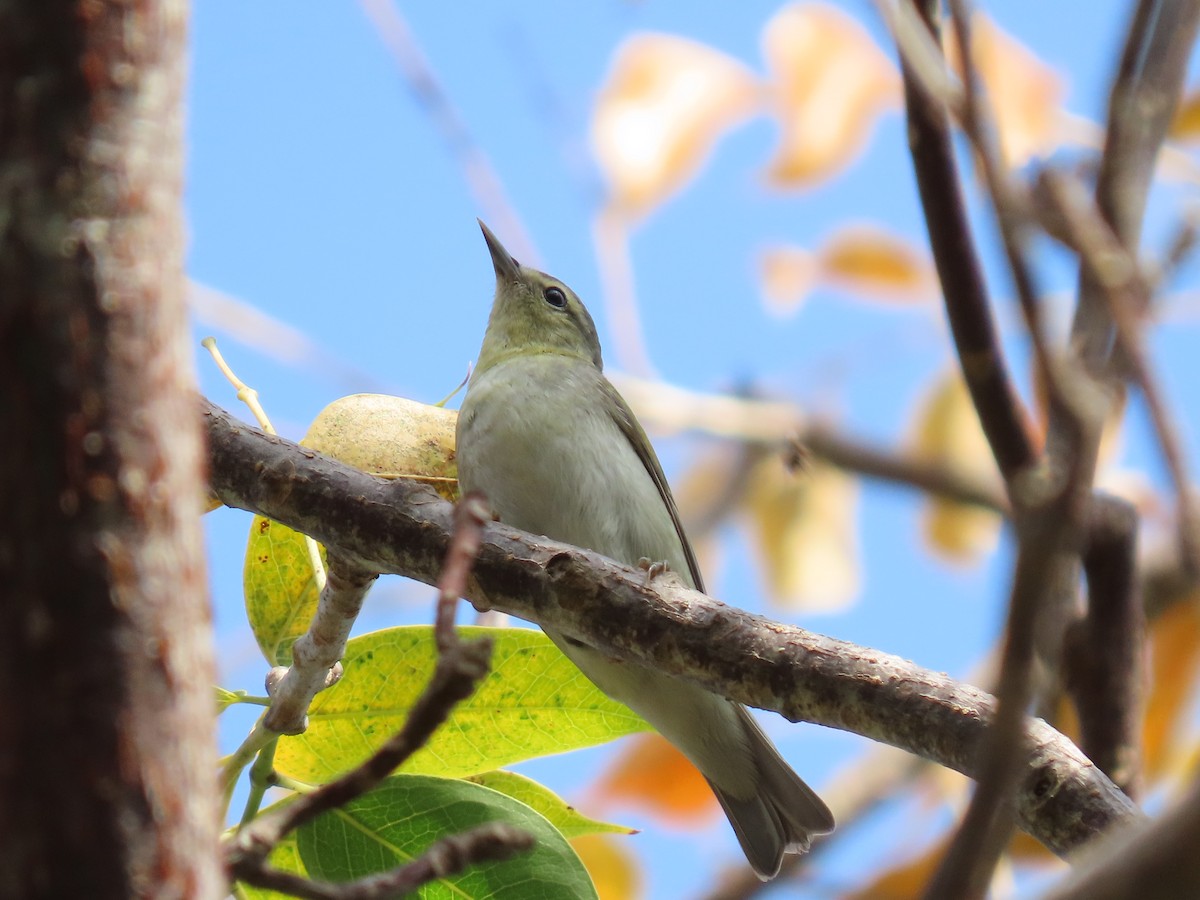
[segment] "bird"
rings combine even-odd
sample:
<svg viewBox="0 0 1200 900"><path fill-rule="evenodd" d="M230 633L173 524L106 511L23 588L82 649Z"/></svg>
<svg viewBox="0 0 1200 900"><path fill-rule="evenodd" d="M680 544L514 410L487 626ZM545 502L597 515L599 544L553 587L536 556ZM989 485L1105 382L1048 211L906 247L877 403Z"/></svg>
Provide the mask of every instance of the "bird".
<svg viewBox="0 0 1200 900"><path fill-rule="evenodd" d="M496 517L506 525L602 554L625 565L663 564L692 588L704 591L702 576L665 476L644 429L604 372L600 342L592 317L577 295L563 281L517 262L483 222L479 221L495 272L495 293L483 342L460 409L456 430L458 477L463 492L482 491ZM745 707L701 686L634 662L620 660L577 640L543 628L562 652L604 693L639 714L698 768L715 794L753 871L765 881L777 875L785 854L807 851L814 836L832 832L835 820L825 803L788 765Z"/></svg>

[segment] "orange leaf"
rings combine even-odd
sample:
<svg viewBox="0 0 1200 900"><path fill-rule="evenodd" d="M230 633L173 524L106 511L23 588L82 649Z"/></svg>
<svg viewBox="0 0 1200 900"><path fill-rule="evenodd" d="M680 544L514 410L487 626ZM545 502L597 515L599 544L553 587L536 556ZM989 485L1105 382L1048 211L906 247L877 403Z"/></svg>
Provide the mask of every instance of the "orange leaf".
<svg viewBox="0 0 1200 900"><path fill-rule="evenodd" d="M642 34L631 37L618 50L606 81L599 94L593 116L591 132L594 151L608 181L614 205L627 212L644 212L677 190L700 168L719 136L756 109L760 89L750 70L738 61L703 44L665 34Z"/></svg>
<svg viewBox="0 0 1200 900"><path fill-rule="evenodd" d="M629 851L627 843L604 834L594 834L573 838L570 843L584 864L595 885L600 900L636 900L643 895L642 873L640 867Z"/></svg>
<svg viewBox="0 0 1200 900"><path fill-rule="evenodd" d="M873 225L859 225L841 229L829 238L817 254L822 279L857 294L870 295L883 299L922 300L936 296L939 289L936 275L927 255L905 239Z"/></svg>
<svg viewBox="0 0 1200 900"><path fill-rule="evenodd" d="M977 479L997 478L993 458L965 384L957 370L950 370L942 377L917 411L914 453L925 461ZM935 498L928 501L924 513L924 533L932 548L947 560L970 563L995 547L1002 518L996 513L977 507Z"/></svg>
<svg viewBox="0 0 1200 900"><path fill-rule="evenodd" d="M909 900L923 895L928 884L947 849L951 837L945 836L919 854L878 874L867 886L846 895L846 900Z"/></svg>
<svg viewBox="0 0 1200 900"><path fill-rule="evenodd" d="M794 246L780 246L766 249L759 255L759 272L765 304L769 312L781 316L789 315L795 312L816 282L818 273L818 262L810 251Z"/></svg>
<svg viewBox="0 0 1200 900"><path fill-rule="evenodd" d="M1021 166L1033 157L1049 153L1057 143L1062 101L1065 91L1060 75L1025 46L983 14L976 14L972 20L972 53L996 120L1003 156L1010 166ZM961 73L962 67L955 40L947 39L947 53L954 68Z"/></svg>
<svg viewBox="0 0 1200 900"><path fill-rule="evenodd" d="M1145 715L1143 736L1146 773L1150 779L1161 775L1169 766L1175 744L1186 721L1186 713L1195 695L1200 667L1200 607L1196 604L1200 597L1193 595L1163 613L1153 624L1150 634L1151 677Z"/></svg>
<svg viewBox="0 0 1200 900"><path fill-rule="evenodd" d="M676 748L658 734L639 734L628 741L624 750L593 787L596 802L619 801L643 810L663 820L682 827L697 827L711 820L719 808L716 799L703 776Z"/></svg>
<svg viewBox="0 0 1200 900"><path fill-rule="evenodd" d="M775 111L782 131L780 145L767 173L770 180L782 186L795 187L830 177L854 160L865 144L879 111L899 104L899 82L894 66L859 23L842 11L824 3L793 3L782 8L765 26L762 37L763 53L774 81Z"/></svg>
<svg viewBox="0 0 1200 900"><path fill-rule="evenodd" d="M1200 139L1200 91L1194 90L1182 99L1170 128L1170 136L1175 140L1191 143Z"/></svg>

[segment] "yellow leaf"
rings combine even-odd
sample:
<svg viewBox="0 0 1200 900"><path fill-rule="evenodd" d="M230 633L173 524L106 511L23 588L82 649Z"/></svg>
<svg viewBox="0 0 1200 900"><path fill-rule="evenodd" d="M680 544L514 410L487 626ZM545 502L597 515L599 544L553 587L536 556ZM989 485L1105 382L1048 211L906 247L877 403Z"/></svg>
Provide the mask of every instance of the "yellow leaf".
<svg viewBox="0 0 1200 900"><path fill-rule="evenodd" d="M795 245L766 248L759 256L759 273L765 305L768 311L779 316L786 316L795 312L815 284L818 276L818 262L811 252Z"/></svg>
<svg viewBox="0 0 1200 900"><path fill-rule="evenodd" d="M719 136L756 109L760 89L751 71L738 61L705 45L676 36L649 33L632 36L618 49L606 81L599 94L591 126L592 144L600 166L609 183L611 198L617 208L630 213L645 212L685 184L706 159Z"/></svg>
<svg viewBox="0 0 1200 900"><path fill-rule="evenodd" d="M825 612L834 611L853 601L860 589L857 528L858 488L856 480L834 467L815 462L800 473L790 473L779 458L771 455L760 462L752 473L744 507L754 532L752 542L758 555L772 600L785 606Z"/></svg>
<svg viewBox="0 0 1200 900"><path fill-rule="evenodd" d="M1200 91L1194 89L1181 100L1170 130L1170 135L1172 139L1183 142L1192 143L1200 139Z"/></svg>
<svg viewBox="0 0 1200 900"><path fill-rule="evenodd" d="M643 810L659 819L681 827L699 827L712 820L719 808L717 801L703 776L677 749L658 734L647 733L630 738L622 752L591 789L597 803L619 802Z"/></svg>
<svg viewBox="0 0 1200 900"><path fill-rule="evenodd" d="M896 300L922 300L938 296L938 280L928 256L907 240L873 225L859 225L843 228L830 237L817 254L822 279L857 294Z"/></svg>
<svg viewBox="0 0 1200 900"><path fill-rule="evenodd" d="M608 835L595 834L575 838L569 841L584 864L595 885L600 900L638 900L644 892L640 867L629 851L627 843Z"/></svg>
<svg viewBox="0 0 1200 900"><path fill-rule="evenodd" d="M969 477L983 480L997 478L993 458L965 384L957 370L949 370L939 381L917 411L914 454L923 461ZM998 514L981 508L936 498L926 503L923 526L926 538L934 550L951 561L971 562L995 547L1002 519Z"/></svg>
<svg viewBox="0 0 1200 900"><path fill-rule="evenodd" d="M306 446L370 473L426 481L446 499L455 500L458 495L455 444L457 412L403 398L377 394L356 394L333 401L318 414L301 443Z"/></svg>
<svg viewBox="0 0 1200 900"><path fill-rule="evenodd" d="M972 54L995 116L1003 156L1010 166L1019 167L1034 157L1047 154L1057 145L1061 115L1061 105L1065 91L1062 79L1057 72L1016 39L983 14L976 14L972 20ZM955 40L947 36L947 54L954 68L961 73L962 67Z"/></svg>
<svg viewBox="0 0 1200 900"><path fill-rule="evenodd" d="M802 186L832 176L853 161L864 146L879 112L899 104L899 80L893 65L863 27L846 13L824 3L793 3L785 6L767 22L762 35L763 53L772 76L776 113L781 129L780 145L767 173L773 183L788 187Z"/></svg>

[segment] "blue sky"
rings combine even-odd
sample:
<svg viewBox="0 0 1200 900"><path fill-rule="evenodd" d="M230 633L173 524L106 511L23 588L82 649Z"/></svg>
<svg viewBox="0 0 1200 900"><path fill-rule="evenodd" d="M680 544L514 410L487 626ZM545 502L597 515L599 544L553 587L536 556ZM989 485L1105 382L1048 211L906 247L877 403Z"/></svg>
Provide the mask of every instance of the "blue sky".
<svg viewBox="0 0 1200 900"><path fill-rule="evenodd" d="M195 5L187 121L188 273L197 282L235 297L306 335L317 350L298 364L241 343L210 324L197 324L196 340L212 331L240 376L257 389L281 432L296 439L323 405L345 393L379 389L434 403L455 387L479 348L491 296L492 269L474 218L483 214L452 155L359 4L306 1ZM632 238L631 250L648 352L662 378L676 385L716 392L751 380L882 443L901 440L919 395L952 359L939 313L871 307L819 292L795 317L781 320L764 312L753 268L754 253L768 241L814 245L837 223L868 219L925 242L900 115L886 115L861 162L827 185L803 193L770 191L758 174L774 149L774 125L760 117L726 137L697 181L647 219ZM761 70L760 31L778 4L678 2L402 4L411 32L474 139L488 156L549 271L568 281L591 307L603 342L612 338L590 234L604 191L586 142L590 111L616 46L633 31L663 31L705 42ZM794 619L806 627L912 658L927 667L964 675L992 642L1006 590L1007 550L974 569L951 568L929 556L917 531L912 494L868 485L860 515L866 586L857 604L842 614ZM1054 3L1007 0L990 10L1002 26L1068 77L1068 109L1096 120L1103 114L1109 70L1124 31L1126 3ZM223 685L257 691L264 673L241 613L240 576L248 517L224 510L207 518ZM648 897L693 896L717 859L736 861L736 845L724 826L699 834L666 832L659 823L616 811L611 816L644 829L633 841L650 867ZM1188 447L1196 447L1195 316L1183 308L1153 337ZM791 761L817 788L869 744L860 738L774 719L767 725ZM900 836L886 813L840 844L817 871L822 884L844 886L923 833ZM376 589L364 626L428 621L432 591L392 580ZM729 554L713 594L752 608L763 608L741 537L728 534ZM527 769L568 796L607 757L608 749L565 756ZM1156 453L1135 408L1124 460L1164 484ZM678 479L703 443L686 436L657 442L669 476ZM1161 239L1182 189L1177 184L1157 191L1147 238ZM200 386L213 401L246 415L206 358L199 358ZM1051 255L1044 267L1046 289L1066 292L1074 281L1069 269ZM988 258L1004 322L1014 322L1000 260ZM869 3L843 4L888 47ZM236 716L222 728L223 751L231 748L247 721ZM1021 337L1008 328L1018 369L1025 364ZM994 234L989 218L975 210L982 236ZM1178 287L1196 280L1189 266Z"/></svg>

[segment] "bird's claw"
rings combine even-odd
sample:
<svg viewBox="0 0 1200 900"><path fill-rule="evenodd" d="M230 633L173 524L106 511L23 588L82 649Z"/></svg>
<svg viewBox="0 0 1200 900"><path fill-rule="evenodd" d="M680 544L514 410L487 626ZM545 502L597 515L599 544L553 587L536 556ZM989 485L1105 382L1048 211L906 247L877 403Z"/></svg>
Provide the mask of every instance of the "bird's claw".
<svg viewBox="0 0 1200 900"><path fill-rule="evenodd" d="M654 561L647 557L641 557L638 561L637 566L645 572L645 583L648 585L653 580L670 571L669 563L664 560Z"/></svg>

